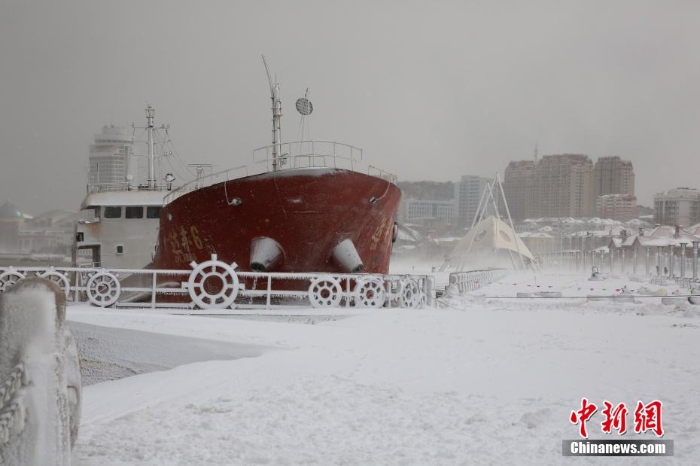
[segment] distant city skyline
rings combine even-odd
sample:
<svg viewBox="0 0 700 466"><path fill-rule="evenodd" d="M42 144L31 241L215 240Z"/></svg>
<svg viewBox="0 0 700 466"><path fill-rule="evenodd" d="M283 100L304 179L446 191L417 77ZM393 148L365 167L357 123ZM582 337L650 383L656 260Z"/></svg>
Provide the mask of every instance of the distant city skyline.
<svg viewBox="0 0 700 466"><path fill-rule="evenodd" d="M530 159L536 143L541 154L583 153L594 159L616 155L635 164L638 203L650 206L656 193L682 186L700 187L694 167L700 151L700 48L700 3L683 1L659 2L640 0L562 2L551 0L489 2L484 0L427 2L382 0L341 3L317 0L248 2L215 0L204 3L157 0L138 4L83 0L67 2L9 0L0 4L0 60L4 65L0 102L0 202L10 200L30 215L60 208L77 209L86 192L89 144L104 125L128 126L143 122L143 109L148 102L157 109L156 124L171 124L170 135L178 155L188 163L211 163L215 171L252 163L252 150L270 143L270 104L268 84L260 56L264 53L282 88L284 140L299 140L302 126L293 102L308 91L315 110L305 123L304 132L312 138L345 142L363 148L366 161L406 180L457 181L465 173L491 178L512 160Z"/></svg>
<svg viewBox="0 0 700 466"><path fill-rule="evenodd" d="M587 154L552 154L530 160L511 161L505 169L504 180L504 188L513 218L520 220L536 217L571 217L575 218L598 217L626 221L637 217L637 199L635 195L635 171L632 163L619 157L602 157L593 162Z"/></svg>

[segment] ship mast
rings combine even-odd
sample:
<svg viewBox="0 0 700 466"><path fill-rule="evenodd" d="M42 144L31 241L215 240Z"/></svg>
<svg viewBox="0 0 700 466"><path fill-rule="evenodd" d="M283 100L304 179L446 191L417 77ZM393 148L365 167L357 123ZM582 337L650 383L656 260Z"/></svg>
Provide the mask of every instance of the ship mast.
<svg viewBox="0 0 700 466"><path fill-rule="evenodd" d="M282 104L279 95L280 88L278 82L273 82L264 54L262 57L267 75L271 94L273 118L272 123L273 163L272 161L273 171L278 171L285 162L282 156L281 129Z"/></svg>
<svg viewBox="0 0 700 466"><path fill-rule="evenodd" d="M149 104L145 110L147 118L147 127L146 127L148 138L148 178L147 182L149 190L154 190L156 187L155 162L153 133L154 129L154 117L155 109Z"/></svg>

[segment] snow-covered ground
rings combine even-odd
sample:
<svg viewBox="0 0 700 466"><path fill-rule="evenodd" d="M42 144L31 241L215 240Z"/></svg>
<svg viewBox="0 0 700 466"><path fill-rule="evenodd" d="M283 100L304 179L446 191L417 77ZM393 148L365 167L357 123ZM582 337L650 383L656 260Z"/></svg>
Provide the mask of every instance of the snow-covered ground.
<svg viewBox="0 0 700 466"><path fill-rule="evenodd" d="M618 279L590 283L586 278L563 274L509 277L466 296L451 299L436 308L416 310L305 310L256 312L258 316L214 317L170 314L163 311L104 310L85 306L68 306L70 322L151 333L130 341L129 351L152 356L156 365L170 368L88 386L84 390L82 424L73 462L80 465L275 465L298 464L336 465L571 464L700 464L700 307L684 303L663 306L660 297L638 297L636 303L588 302L584 296L619 294L625 285L636 294L644 286L655 292L661 287ZM580 409L583 396L602 407L604 399L629 407L627 439L656 439L654 433L634 434L632 412L637 401L662 400L664 438L675 441L675 456L662 458L561 457L561 440L578 438L578 427L569 421L570 412ZM561 291L563 299L515 299L516 292ZM600 410L588 423L590 438L621 438L600 432ZM120 349L103 356L107 364L123 356ZM189 355L189 338L198 338L197 356ZM149 348L139 352L139 341L149 340ZM210 353L202 340L215 342ZM666 286L669 295L677 288ZM99 359L99 349L91 357Z"/></svg>

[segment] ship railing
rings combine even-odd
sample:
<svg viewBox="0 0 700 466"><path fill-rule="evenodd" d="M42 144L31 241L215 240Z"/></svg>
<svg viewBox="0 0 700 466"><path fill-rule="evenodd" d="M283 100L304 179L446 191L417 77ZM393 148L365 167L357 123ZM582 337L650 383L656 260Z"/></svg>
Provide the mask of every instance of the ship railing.
<svg viewBox="0 0 700 466"><path fill-rule="evenodd" d="M124 182L110 183L88 183L87 188L88 194L91 194L105 192L124 191L128 189L128 184L125 180Z"/></svg>
<svg viewBox="0 0 700 466"><path fill-rule="evenodd" d="M172 189L172 184L159 182L154 185L154 187L150 187L144 183L140 185L125 181L126 182L108 183L89 183L87 186L87 190L88 194L102 193L107 192L132 191L164 191Z"/></svg>
<svg viewBox="0 0 700 466"><path fill-rule="evenodd" d="M319 168L336 168L371 174L370 171L380 174L382 178L395 181L395 177L389 173L372 166L366 167L363 161L363 150L355 146L335 141L318 140L288 142L277 145L269 145L253 150L254 163L267 171L272 171L290 169Z"/></svg>
<svg viewBox="0 0 700 466"><path fill-rule="evenodd" d="M219 183L241 178L250 175L249 168L246 166L240 166L218 172L202 177L196 179L172 191L165 196L163 202L166 205L183 195L193 191Z"/></svg>
<svg viewBox="0 0 700 466"><path fill-rule="evenodd" d="M25 278L39 277L54 281L72 302L85 302L98 307L138 308L199 309L204 311L242 309L267 309L302 306L316 308L416 308L435 305L435 278L431 275L291 273L235 272L235 265L219 261L213 256L211 261L192 265L192 270L126 269L112 269L92 267L0 267L0 293ZM211 291L211 285L218 289Z"/></svg>
<svg viewBox="0 0 700 466"><path fill-rule="evenodd" d="M359 165L363 159L363 150L355 146L334 141L317 140L297 141L269 145L253 150L254 164L263 165L268 172L279 169L321 167L348 168L355 171L355 165Z"/></svg>
<svg viewBox="0 0 700 466"><path fill-rule="evenodd" d="M373 166L363 166L363 150L355 146L334 141L316 140L287 142L277 145L269 145L253 150L254 167L241 166L219 172L199 178L169 192L164 198L164 206L183 195L198 189L223 182L277 170L283 170L327 167L345 169L379 177L395 183L397 178L392 174ZM275 155L275 146L277 150L280 155Z"/></svg>
<svg viewBox="0 0 700 466"><path fill-rule="evenodd" d="M368 166L367 174L373 176L389 181L395 184L397 181L396 175L390 173L374 166Z"/></svg>

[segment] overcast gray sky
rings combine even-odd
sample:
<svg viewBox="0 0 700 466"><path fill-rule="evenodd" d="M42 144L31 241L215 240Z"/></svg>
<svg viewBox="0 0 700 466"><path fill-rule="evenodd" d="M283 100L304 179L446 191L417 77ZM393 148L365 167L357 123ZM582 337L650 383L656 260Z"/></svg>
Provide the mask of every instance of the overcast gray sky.
<svg viewBox="0 0 700 466"><path fill-rule="evenodd" d="M489 176L504 170L509 160L531 158L536 141L542 154L585 153L593 159L614 154L633 161L639 202L650 206L654 193L679 186L700 187L700 2L696 1L354 1L65 1L4 0L0 7L0 203L10 200L30 215L57 208L77 209L85 193L88 146L104 124L125 125L144 122L143 109L147 101L157 108L156 123L170 123L175 149L188 163L211 163L222 169L251 162L253 149L270 143L269 91L260 55L264 53L281 84L285 117L283 136L299 140L299 117L293 103L309 86L314 108L311 124L313 138L343 141L365 148L365 158L405 180L457 181L462 174Z"/></svg>

